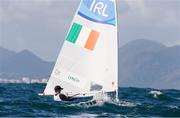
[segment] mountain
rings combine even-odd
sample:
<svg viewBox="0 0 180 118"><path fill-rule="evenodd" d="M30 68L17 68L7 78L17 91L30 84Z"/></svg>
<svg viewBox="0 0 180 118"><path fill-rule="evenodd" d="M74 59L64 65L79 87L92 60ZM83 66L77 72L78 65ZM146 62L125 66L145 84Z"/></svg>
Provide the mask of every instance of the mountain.
<svg viewBox="0 0 180 118"><path fill-rule="evenodd" d="M153 88L158 88L162 89L163 88L167 88L171 89L172 88L176 89L180 89L180 46L167 47L159 43L152 41L140 39L139 40L135 40L123 46L119 49L119 75L120 79L119 84L121 86L141 87L148 88L146 87Z"/></svg>
<svg viewBox="0 0 180 118"><path fill-rule="evenodd" d="M11 51L2 47L0 47L0 63L2 60L6 60L5 59L10 57L11 56L15 54L15 52L13 51Z"/></svg>
<svg viewBox="0 0 180 118"><path fill-rule="evenodd" d="M120 48L119 49L119 86L124 87L134 87L149 88L172 89L180 89L180 46L168 47L157 42L148 40L139 39L128 43ZM25 50L17 53L4 48L0 47L0 78L14 78L14 79L23 77L36 78L41 78L46 76L50 74L55 63L45 61L41 59L28 50Z"/></svg>
<svg viewBox="0 0 180 118"><path fill-rule="evenodd" d="M0 55L4 55L2 56L3 57L1 61L0 68L0 73L1 73L0 77L5 78L14 78L14 79L23 77L38 78L44 77L48 75L49 75L52 70L52 68L54 64L53 62L47 62L41 59L35 55L31 52L27 50L23 50L23 51L17 53L13 52L13 53L8 51L5 49L1 51L0 50ZM7 54L5 55L3 54Z"/></svg>

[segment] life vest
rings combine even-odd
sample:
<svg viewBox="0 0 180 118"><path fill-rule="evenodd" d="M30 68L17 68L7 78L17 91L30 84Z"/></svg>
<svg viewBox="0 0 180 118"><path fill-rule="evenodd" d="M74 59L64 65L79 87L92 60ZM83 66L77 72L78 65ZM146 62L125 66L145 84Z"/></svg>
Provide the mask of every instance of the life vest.
<svg viewBox="0 0 180 118"><path fill-rule="evenodd" d="M54 95L54 101L71 101L75 100L75 98L66 96L65 94L59 93L61 94Z"/></svg>
<svg viewBox="0 0 180 118"><path fill-rule="evenodd" d="M63 93L59 93L59 94L54 95L54 101L69 101L69 97L68 97L64 94Z"/></svg>
<svg viewBox="0 0 180 118"><path fill-rule="evenodd" d="M56 94L58 95L54 95L54 101L61 101L60 97L58 96L61 94Z"/></svg>

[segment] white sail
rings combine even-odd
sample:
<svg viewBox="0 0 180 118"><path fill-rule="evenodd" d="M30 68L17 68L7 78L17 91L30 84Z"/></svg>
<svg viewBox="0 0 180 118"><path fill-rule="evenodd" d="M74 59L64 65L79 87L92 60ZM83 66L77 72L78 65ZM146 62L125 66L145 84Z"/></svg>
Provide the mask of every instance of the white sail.
<svg viewBox="0 0 180 118"><path fill-rule="evenodd" d="M59 55L56 63L50 78L44 91L44 95L54 95L54 88L57 84L64 88L63 91L69 94L86 93L91 93L101 91L108 92L115 91L118 86L118 52L117 29L116 3L115 0L82 0L73 20L69 31Z"/></svg>

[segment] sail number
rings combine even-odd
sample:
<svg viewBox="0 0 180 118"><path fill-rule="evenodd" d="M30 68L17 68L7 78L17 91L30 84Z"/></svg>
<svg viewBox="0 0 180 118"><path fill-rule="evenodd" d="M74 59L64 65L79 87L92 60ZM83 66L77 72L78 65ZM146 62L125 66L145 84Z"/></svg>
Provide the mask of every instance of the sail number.
<svg viewBox="0 0 180 118"><path fill-rule="evenodd" d="M93 0L93 1L90 7L90 11L98 14L105 17L109 17L108 16L107 12L106 14L107 4L102 3L104 2L98 2L95 0Z"/></svg>
<svg viewBox="0 0 180 118"><path fill-rule="evenodd" d="M75 82L78 82L81 81L77 78L72 76L68 76L68 79L71 80Z"/></svg>

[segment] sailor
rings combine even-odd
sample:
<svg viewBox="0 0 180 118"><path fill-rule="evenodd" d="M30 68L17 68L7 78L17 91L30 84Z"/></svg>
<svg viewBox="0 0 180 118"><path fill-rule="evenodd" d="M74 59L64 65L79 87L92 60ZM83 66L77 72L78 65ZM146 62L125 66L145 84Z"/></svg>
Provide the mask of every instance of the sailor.
<svg viewBox="0 0 180 118"><path fill-rule="evenodd" d="M74 96L78 95L80 94L76 94L72 96L67 96L60 92L64 89L62 87L57 85L56 87L55 85L54 92L55 90L54 99L56 101L71 101L75 99Z"/></svg>

